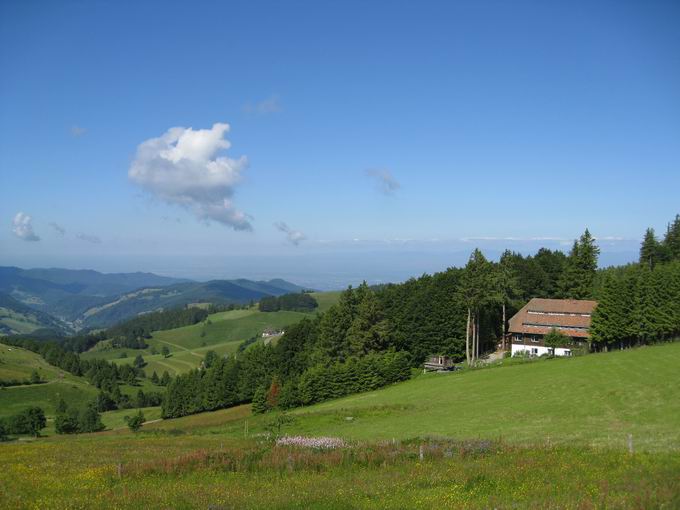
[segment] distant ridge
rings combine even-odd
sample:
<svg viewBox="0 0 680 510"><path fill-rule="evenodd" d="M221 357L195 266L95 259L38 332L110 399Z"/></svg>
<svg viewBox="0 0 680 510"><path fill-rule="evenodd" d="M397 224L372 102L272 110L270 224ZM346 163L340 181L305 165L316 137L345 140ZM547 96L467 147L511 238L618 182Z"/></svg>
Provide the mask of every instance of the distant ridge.
<svg viewBox="0 0 680 510"><path fill-rule="evenodd" d="M19 305L46 314L40 322L48 322L62 330L106 327L140 314L156 310L180 307L191 303L240 304L258 300L266 296L276 296L303 290L301 287L281 279L258 281L242 279L201 282L162 276L151 273L102 273L92 270L77 270L54 268L22 269L17 267L0 267L0 291Z"/></svg>

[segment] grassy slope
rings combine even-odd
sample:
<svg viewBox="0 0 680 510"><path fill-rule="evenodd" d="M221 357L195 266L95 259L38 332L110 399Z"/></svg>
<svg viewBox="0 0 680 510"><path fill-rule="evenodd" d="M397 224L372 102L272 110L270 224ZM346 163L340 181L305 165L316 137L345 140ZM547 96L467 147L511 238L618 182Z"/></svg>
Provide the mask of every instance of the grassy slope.
<svg viewBox="0 0 680 510"><path fill-rule="evenodd" d="M98 391L83 379L72 375L46 363L38 354L19 348L0 344L0 379L17 378L21 379L28 378L31 372L35 369L47 383L43 384L11 387L0 389L0 416L6 416L14 414L28 406L35 405L44 409L47 416L52 418L57 403L61 397L69 404L78 405L95 397Z"/></svg>
<svg viewBox="0 0 680 510"><path fill-rule="evenodd" d="M38 354L19 348L0 344L0 379L27 379L35 368L39 373L46 384L17 386L0 389L0 417L13 415L29 406L38 406L44 410L48 419L48 427L41 433L53 435L53 420L56 405L62 397L69 405L79 406L94 399L98 393L97 389L91 385L83 378L74 376L47 363ZM109 428L124 427L123 416L135 413L137 409L132 409L102 413L102 421ZM164 388L154 385L148 380L142 380L139 386L122 386L120 390L130 395L135 395L139 389L148 392L163 392ZM160 407L144 409L146 420L160 419Z"/></svg>
<svg viewBox="0 0 680 510"><path fill-rule="evenodd" d="M645 450L680 449L680 370L680 342L667 345L567 359L546 360L449 374L429 374L382 390L360 394L294 411L295 422L285 430L291 434L330 435L354 439L402 439L423 436L443 436L459 438L500 438L509 443L583 444L621 448L626 447L628 434L632 434L636 448ZM242 424L237 423L223 427L224 431L236 437L242 433ZM261 433L264 418L251 418L250 429ZM180 427L183 419L168 421Z"/></svg>
<svg viewBox="0 0 680 510"><path fill-rule="evenodd" d="M102 350L100 346L83 354L84 359L97 358L107 359L119 364L130 364L137 354L141 353L148 364L144 371L150 376L155 370L159 376L166 370L172 375L187 371L198 366L208 350L213 350L220 355L235 353L240 343L254 336L258 336L267 328L282 329L316 313L304 313L283 311L263 313L254 308L246 310L237 310L210 315L208 321L190 326L157 332L147 341L149 348L143 350L123 349L112 349ZM339 297L340 292L313 293L319 304L318 312L323 312L335 303ZM159 353L165 345L173 354L167 359L160 354L151 354L152 347ZM122 353L127 354L127 358L120 359Z"/></svg>
<svg viewBox="0 0 680 510"><path fill-rule="evenodd" d="M513 442L531 442L548 438L555 443L589 443L602 446L623 446L631 433L638 448L653 449L680 448L680 342L669 345L567 359L557 359L513 366L450 374L433 374L380 391L350 397L322 404L300 414L304 416L299 427L301 432L320 433L360 438L382 438L439 435L454 437L500 437ZM352 422L343 419L354 414L359 415Z"/></svg>

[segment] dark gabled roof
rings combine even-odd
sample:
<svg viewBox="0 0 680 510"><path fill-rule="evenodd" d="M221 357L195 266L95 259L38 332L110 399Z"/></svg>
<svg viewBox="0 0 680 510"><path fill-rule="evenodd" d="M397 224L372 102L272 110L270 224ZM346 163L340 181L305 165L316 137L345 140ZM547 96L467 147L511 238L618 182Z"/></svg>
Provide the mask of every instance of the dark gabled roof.
<svg viewBox="0 0 680 510"><path fill-rule="evenodd" d="M597 305L597 301L587 300L572 300L533 298L509 320L509 333L524 333L545 335L554 327L564 333L573 337L587 338L591 320L591 314Z"/></svg>
<svg viewBox="0 0 680 510"><path fill-rule="evenodd" d="M564 313L587 314L591 314L597 304L597 301L587 300L561 299L532 298L525 307L529 311L545 312Z"/></svg>

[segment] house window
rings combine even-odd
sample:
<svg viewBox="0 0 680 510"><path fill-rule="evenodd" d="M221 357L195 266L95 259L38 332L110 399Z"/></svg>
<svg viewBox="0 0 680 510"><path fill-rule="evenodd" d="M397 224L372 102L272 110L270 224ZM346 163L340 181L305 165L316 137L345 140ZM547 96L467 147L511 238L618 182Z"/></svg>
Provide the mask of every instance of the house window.
<svg viewBox="0 0 680 510"><path fill-rule="evenodd" d="M537 355L538 353L538 348L531 348L531 354L533 355Z"/></svg>
<svg viewBox="0 0 680 510"><path fill-rule="evenodd" d="M523 340L522 339L521 335L514 335L513 337L513 341L519 343Z"/></svg>
<svg viewBox="0 0 680 510"><path fill-rule="evenodd" d="M532 342L537 343L540 341L540 337L536 336L532 336L531 339Z"/></svg>

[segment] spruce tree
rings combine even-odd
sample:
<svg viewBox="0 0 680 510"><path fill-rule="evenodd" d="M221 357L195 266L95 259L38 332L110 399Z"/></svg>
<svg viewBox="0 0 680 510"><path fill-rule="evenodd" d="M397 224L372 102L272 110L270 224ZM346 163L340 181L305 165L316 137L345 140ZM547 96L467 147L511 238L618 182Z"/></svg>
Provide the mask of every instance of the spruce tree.
<svg viewBox="0 0 680 510"><path fill-rule="evenodd" d="M575 241L566 262L565 269L560 280L559 286L561 297L571 299L590 299L593 297L594 285L597 269L597 263L600 250L587 228L578 241Z"/></svg>
<svg viewBox="0 0 680 510"><path fill-rule="evenodd" d="M101 421L101 417L94 405L90 404L80 411L78 419L78 428L81 433L96 432L104 429L104 425Z"/></svg>
<svg viewBox="0 0 680 510"><path fill-rule="evenodd" d="M171 382L171 378L167 370L163 372L163 373L160 380L160 384L163 386L169 386L167 385Z"/></svg>
<svg viewBox="0 0 680 510"><path fill-rule="evenodd" d="M664 238L663 245L670 260L680 260L680 214L677 214L673 222L668 225L666 234Z"/></svg>
<svg viewBox="0 0 680 510"><path fill-rule="evenodd" d="M647 228L644 239L641 245L639 261L641 265L645 265L651 269L660 261L662 253L661 252L661 245L656 238L653 228Z"/></svg>
<svg viewBox="0 0 680 510"><path fill-rule="evenodd" d="M252 414L263 414L269 410L267 403L267 390L263 387L258 387L253 396L252 403Z"/></svg>

